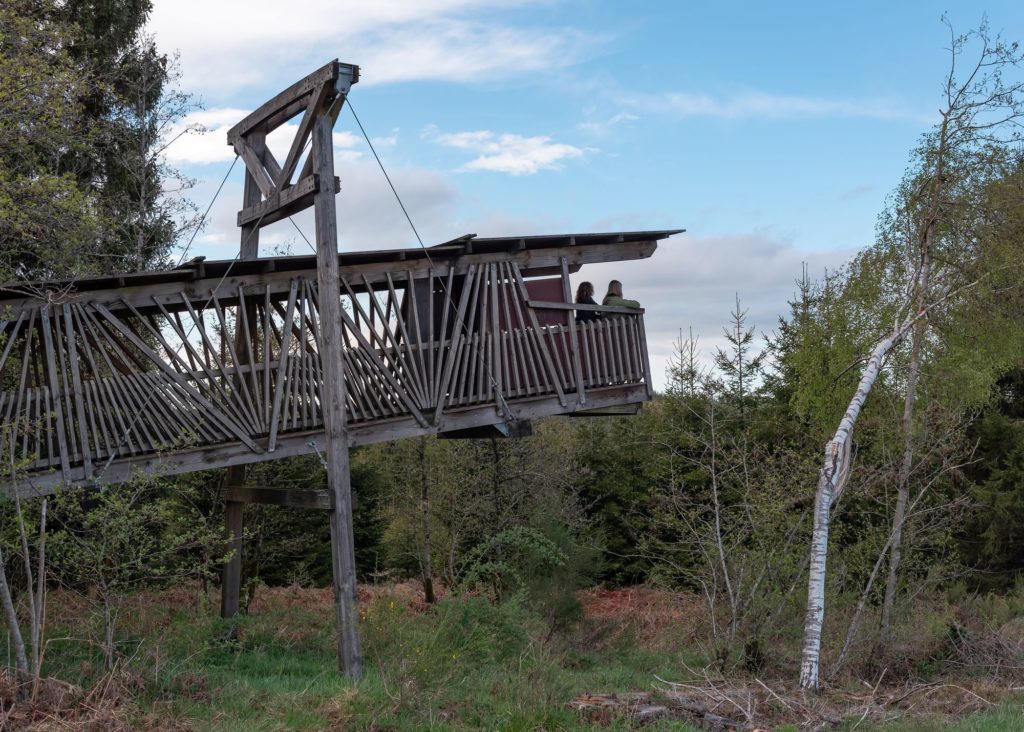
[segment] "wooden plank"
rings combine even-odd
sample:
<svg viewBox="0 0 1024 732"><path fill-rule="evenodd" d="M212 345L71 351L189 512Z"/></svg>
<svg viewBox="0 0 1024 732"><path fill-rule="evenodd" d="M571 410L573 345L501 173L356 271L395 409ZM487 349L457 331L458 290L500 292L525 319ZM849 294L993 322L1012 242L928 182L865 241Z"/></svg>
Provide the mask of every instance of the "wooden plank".
<svg viewBox="0 0 1024 732"><path fill-rule="evenodd" d="M443 378L444 365L450 356L453 339L448 334L448 323L451 310L456 307L452 295L452 289L454 278L454 268L448 268L447 283L442 282L444 297L439 331L437 335L438 344L435 356L434 379L432 397L435 412L438 404L442 404L445 396L443 390L446 385Z"/></svg>
<svg viewBox="0 0 1024 732"><path fill-rule="evenodd" d="M543 361L552 381L552 383L561 403L564 407L567 402L552 361L551 355L541 342L539 325L535 314L530 307L526 311L530 326L529 330L538 346ZM515 277L523 301L528 301L528 293L522 278L517 269L513 267L511 272Z"/></svg>
<svg viewBox="0 0 1024 732"><path fill-rule="evenodd" d="M332 507L330 514L332 567L336 620L339 669L350 678L357 679L362 675L362 656L358 631L359 618L356 603L356 576L348 434L345 407L347 401L342 342L342 310L340 302L340 280L337 251L338 241L333 183L334 175L332 130L333 120L326 115L319 115L313 127L311 161L321 183L314 203L316 224L317 270L322 355L324 407L325 462Z"/></svg>
<svg viewBox="0 0 1024 732"><path fill-rule="evenodd" d="M132 470L146 470L168 475L260 462L289 456L310 454L315 452L307 443L323 439L322 430L281 435L276 453L253 452L236 442L209 446L201 446L168 454L146 455L115 461L104 475L104 481L112 483L128 479ZM363 445L507 421L501 416L496 414L490 404L446 412L438 424L424 428L409 416L363 425L349 433L351 446ZM647 401L644 384L635 384L591 390L588 409L597 409ZM519 400L511 406L517 419L532 419L581 411L574 402L563 408L554 395ZM46 473L32 477L32 487L22 495L40 495L51 492L62 484L62 479L59 473ZM84 483L81 468L72 468L77 483Z"/></svg>
<svg viewBox="0 0 1024 732"><path fill-rule="evenodd" d="M65 432L64 411L59 397L54 349L47 311L49 306L42 306L40 310L40 328L42 332L45 354L47 375L49 383L50 392L53 396L53 404L56 417L58 446L60 453L60 463L65 481L70 481L71 477L67 436Z"/></svg>
<svg viewBox="0 0 1024 732"><path fill-rule="evenodd" d="M221 341L226 347L232 361L236 366L234 379L230 379L226 369L222 369L226 383L234 382L241 391L242 395L241 405L248 408L249 425L255 433L260 433L261 422L257 408L244 377L239 371L240 367L249 360L243 361L236 346L236 342L244 343L244 336L238 331L242 326L236 318L236 333L234 338L229 337L227 323L223 310L215 297L213 303L216 315L221 331Z"/></svg>
<svg viewBox="0 0 1024 732"><path fill-rule="evenodd" d="M417 403L417 408L425 408L427 401L425 391L426 387L425 380L418 365L415 355L410 348L411 341L401 312L397 312L396 317L396 322L401 339L400 344L396 344L400 355L404 350L405 357L401 359L409 377L408 381ZM386 280L389 296L397 302L397 296L392 279L389 274ZM384 323L384 329L394 335L389 323L385 318ZM377 309L381 310L378 302L373 298ZM383 312L378 313L383 317Z"/></svg>
<svg viewBox="0 0 1024 732"><path fill-rule="evenodd" d="M85 398L81 378L78 357L78 348L72 321L72 310L70 304L64 303L63 308L66 340L73 392L82 451L83 462L86 478L92 478L92 460L88 444L88 425L85 414Z"/></svg>
<svg viewBox="0 0 1024 732"><path fill-rule="evenodd" d="M315 175L311 175L301 179L294 185L282 190L272 190L268 193L264 191L265 200L246 207L238 212L236 222L238 226L252 225L262 227L272 224L309 207L319 186L319 182ZM259 186L262 191L266 186Z"/></svg>
<svg viewBox="0 0 1024 732"><path fill-rule="evenodd" d="M353 84L358 78L358 67L340 63L335 59L290 86L260 106L228 131L227 138L228 144L232 144L241 136L252 130L265 124L270 117L283 108L294 102L301 100L325 83L334 83L342 72L351 78ZM265 128L262 132L270 132ZM284 119L278 125L288 120Z"/></svg>
<svg viewBox="0 0 1024 732"><path fill-rule="evenodd" d="M575 382L578 402L582 405L586 403L586 390L583 382L582 369L578 330L575 310L571 310L568 316L568 323L570 342L570 355L572 362L573 377ZM562 273L563 296L566 303L572 303L573 297L571 289L569 268L567 258L563 257L560 260Z"/></svg>
<svg viewBox="0 0 1024 732"><path fill-rule="evenodd" d="M648 399L653 398L653 388L650 363L647 347L644 319L642 317L637 320L638 328L638 344L643 364L644 382Z"/></svg>
<svg viewBox="0 0 1024 732"><path fill-rule="evenodd" d="M308 509L331 510L330 493L326 490L311 490L281 489L269 487L239 486L225 486L222 492L222 497L228 501L242 503L252 503Z"/></svg>
<svg viewBox="0 0 1024 732"><path fill-rule="evenodd" d="M490 311L491 349L491 362L489 370L489 374L495 393L496 400L503 403L504 397L502 366L498 306L498 293L500 286L496 263L489 266L491 280L489 305Z"/></svg>
<svg viewBox="0 0 1024 732"><path fill-rule="evenodd" d="M468 401L468 390L469 376L477 349L474 327L477 308L477 302L483 271L482 266L470 281L468 275L463 286L470 291L470 300L462 318L455 323L455 327L459 328L465 332L462 349L460 348L458 370L453 375L452 381L449 385L449 398L448 403L453 406Z"/></svg>
<svg viewBox="0 0 1024 732"><path fill-rule="evenodd" d="M527 310L523 306L523 302L519 296L513 298L513 303L515 307L515 313L518 325L518 339L526 356L526 365L525 374L527 378L527 393L539 394L543 392L543 377L534 357L534 352L528 331L526 314ZM516 274L512 271L515 265L510 263L506 263L510 283L515 283Z"/></svg>
<svg viewBox="0 0 1024 732"><path fill-rule="evenodd" d="M244 547L244 502L228 499L225 502L225 526L228 549L232 552L222 569L222 580L221 617L232 618L239 612L240 606L242 563ZM231 465L225 476L225 492L241 487L245 480L245 468L241 465Z"/></svg>
<svg viewBox="0 0 1024 732"><path fill-rule="evenodd" d="M270 424L270 429L267 450L272 453L275 448L279 426L283 395L286 378L286 368L289 357L288 353L292 331L291 322L293 317L297 293L298 279L292 279L285 319L282 325L282 334L280 344L280 352Z"/></svg>
<svg viewBox="0 0 1024 732"><path fill-rule="evenodd" d="M642 308L634 308L618 306L596 305L591 305L571 303L563 303L548 301L527 300L526 303L528 307L536 309L546 309L576 311L593 311L603 313L610 313L631 315L644 314L645 310Z"/></svg>
<svg viewBox="0 0 1024 732"><path fill-rule="evenodd" d="M232 421L230 417L204 397L194 387L179 382L180 387L190 395L196 404L206 409L209 415L223 426L241 442L255 452L260 450L239 425ZM111 325L126 337L172 379L176 381L176 372L168 365L132 332L113 315L106 307L99 303L95 303L94 307Z"/></svg>
<svg viewBox="0 0 1024 732"><path fill-rule="evenodd" d="M310 95L308 105L293 140L281 171L275 179L274 184L277 189L282 190L289 182L317 115L332 90L331 82L325 80L317 90Z"/></svg>
<svg viewBox="0 0 1024 732"><path fill-rule="evenodd" d="M201 342L209 360L213 362L220 370L223 380L218 377L209 366L209 361L201 355L188 338L180 319L176 317L174 323L168 316L168 323L188 352L193 352L200 361L201 367L198 371L204 375L203 391L210 404L223 413L225 417L235 420L240 427L245 427L254 432L259 432L258 426L252 423L252 415L245 415L240 405L236 404L227 388L230 378L224 366L216 356L216 351L201 324L202 315L195 312L189 303L185 303L197 329L201 335ZM172 349L160 331L151 331L151 335L165 345L165 349L172 357L172 361L167 371L176 383L182 383L177 375L181 371L170 367L174 364L183 365L183 361L178 354L178 349ZM199 389L200 381L196 379L196 393L202 393ZM129 304L129 310L138 316L138 312ZM187 296L182 292L181 296L184 301ZM158 303L158 307L164 310L163 305ZM158 366L165 363L160 360Z"/></svg>
<svg viewBox="0 0 1024 732"><path fill-rule="evenodd" d="M565 255L572 271L586 264L647 258L657 249L655 241L605 246L578 245L574 248L557 247L522 251L468 254L446 261L444 252L430 252L432 260L428 261L423 253L409 252L407 261L401 265L402 270L411 272L414 277L422 276L441 263L454 269L455 277L465 274L470 266L479 266L489 262L506 261L519 267L529 276L546 272L556 275L560 272L560 258ZM75 294L71 301L83 303L98 301L115 310L120 307L119 301L123 299L141 308L152 307L154 298L171 307L180 300L180 293L187 281L192 301L202 301L222 286L222 273L200 277L171 271L158 274L171 280L85 291ZM316 277L315 263L309 258L295 257L284 260L267 259L259 261L260 271L247 270L248 263L237 262L231 274L231 282L248 288L271 288L273 294L287 295L290 278L297 276ZM347 261L340 264L343 277L354 281L365 275L372 283L381 282L387 274L396 272L396 262L390 260L360 264ZM31 307L37 300L30 298L6 300L0 292L0 299L12 308ZM225 304L233 304L229 299L221 298Z"/></svg>
<svg viewBox="0 0 1024 732"><path fill-rule="evenodd" d="M506 393L516 397L521 393L519 380L517 372L517 365L521 359L514 352L515 343L513 333L513 323L509 306L510 284L507 279L504 268L499 262L499 279L500 283L498 296L501 308L500 315L504 318L505 330L502 336L502 355L503 373Z"/></svg>
<svg viewBox="0 0 1024 732"><path fill-rule="evenodd" d="M95 374L99 374L99 370L96 366L92 353L96 351L107 365L109 376L98 382L104 394L104 412L108 414L112 411L118 425L111 425L115 429L113 433L122 435L121 439L113 438L111 455L120 448L122 442L126 441L131 452L136 452L135 447L131 440L131 423L132 417L122 409L122 404L117 392L120 388L120 383L114 381L118 374L111 364L105 348L101 345L96 329L99 325L94 326L85 307L75 304L79 316L78 320L82 327L83 334L87 334L92 348L87 348L86 353L92 369Z"/></svg>
<svg viewBox="0 0 1024 732"><path fill-rule="evenodd" d="M411 316L412 331L415 335L415 340L410 339L408 343L409 348L415 350L409 356L417 361L420 378L420 409L426 409L431 405L429 396L432 380L422 341L422 334L418 303L415 287L415 279L407 274L406 280L405 301L409 303L409 309ZM397 317L404 320L401 307L395 307ZM393 283L390 290L394 292Z"/></svg>
<svg viewBox="0 0 1024 732"><path fill-rule="evenodd" d="M53 305L53 340L55 351L60 392L53 395L55 399L64 398L64 414L66 425L66 434L68 435L69 459L75 462L83 461L84 452L87 448L80 448L80 437L75 418L76 411L73 391L66 367L65 349L61 326L62 314L57 305Z"/></svg>
<svg viewBox="0 0 1024 732"><path fill-rule="evenodd" d="M472 275L476 271L472 266L463 286L459 305L456 311L451 342L440 383L439 396L432 421L435 426L438 422L446 403L444 389L450 389L451 377L461 346L463 329L461 325L467 304L470 287L468 286Z"/></svg>
<svg viewBox="0 0 1024 732"><path fill-rule="evenodd" d="M241 223L239 260L249 260L257 257L259 249L259 226L252 222ZM246 210L259 205L262 200L263 190L259 183L260 178L249 171L247 162L243 191L242 207ZM265 134L261 132L254 132L247 137L248 144L258 153L267 153L260 156L261 164L267 157L273 159L266 147L265 140Z"/></svg>
<svg viewBox="0 0 1024 732"><path fill-rule="evenodd" d="M411 398L407 390L403 388L394 375L380 359L376 349L371 346L366 337L356 326L351 316L339 306L339 310L342 321L346 324L362 350L360 355L369 360L391 388L398 399L404 403L411 416L423 426L427 426L427 421ZM329 378L330 371L325 367L325 378ZM323 326L323 320L321 320L321 329Z"/></svg>
<svg viewBox="0 0 1024 732"><path fill-rule="evenodd" d="M244 139L240 138L234 144L235 151L244 161L247 173L246 182L250 179L257 185L263 196L269 199L275 192L275 185L259 156L246 143Z"/></svg>
<svg viewBox="0 0 1024 732"><path fill-rule="evenodd" d="M0 372L1 372L10 352L12 350L22 323L25 317L25 309L21 309L16 320L11 332L8 336L2 354L0 354ZM10 321L5 321L4 328L5 328ZM4 329L0 329L1 334Z"/></svg>

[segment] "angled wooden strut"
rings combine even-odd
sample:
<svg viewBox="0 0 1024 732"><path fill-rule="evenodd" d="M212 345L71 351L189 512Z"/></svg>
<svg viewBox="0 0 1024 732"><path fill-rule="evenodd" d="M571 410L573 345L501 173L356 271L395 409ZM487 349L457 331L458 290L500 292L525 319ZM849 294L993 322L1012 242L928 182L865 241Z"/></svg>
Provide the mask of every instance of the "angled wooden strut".
<svg viewBox="0 0 1024 732"><path fill-rule="evenodd" d="M316 122L327 118L332 128L347 93L360 76L358 67L335 60L294 84L267 102L228 131L228 142L245 163L247 178L260 192L261 198L246 201L245 206L238 214L238 226L266 226L312 206L316 195L330 186L335 194L340 190L339 182L332 172L322 188L319 178L323 171L313 171L313 154L308 156L303 167L294 181L297 165L311 140ZM266 136L301 113L302 117L283 163L279 162L266 143Z"/></svg>

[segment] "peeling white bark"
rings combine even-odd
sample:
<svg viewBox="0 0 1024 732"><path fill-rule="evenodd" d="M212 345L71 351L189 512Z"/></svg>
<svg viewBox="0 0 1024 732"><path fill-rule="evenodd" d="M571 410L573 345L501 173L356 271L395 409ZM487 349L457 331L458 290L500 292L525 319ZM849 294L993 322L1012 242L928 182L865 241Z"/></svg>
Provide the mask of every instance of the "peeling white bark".
<svg viewBox="0 0 1024 732"><path fill-rule="evenodd" d="M848 475L852 433L856 421L890 351L906 334L917 318L910 318L895 329L891 336L876 344L863 370L857 390L846 411L835 434L825 447L824 464L820 473L816 494L809 572L808 597L805 621L800 683L803 689L817 689L819 684L821 637L825 611L825 583L831 507L840 496Z"/></svg>

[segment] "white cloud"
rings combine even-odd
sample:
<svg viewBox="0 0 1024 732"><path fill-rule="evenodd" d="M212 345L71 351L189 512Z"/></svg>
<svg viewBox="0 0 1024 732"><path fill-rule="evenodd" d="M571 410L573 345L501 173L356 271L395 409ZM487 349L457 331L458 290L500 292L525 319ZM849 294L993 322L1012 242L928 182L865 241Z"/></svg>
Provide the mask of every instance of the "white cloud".
<svg viewBox="0 0 1024 732"><path fill-rule="evenodd" d="M638 299L646 310L645 322L653 375L657 388L664 388L666 367L681 329L685 334L691 326L700 343L704 364L710 365L716 347L726 347L722 331L734 306L737 292L744 308L749 308L747 324L756 328L759 335L776 329L779 315L788 312L787 301L793 298L803 262L807 262L812 278L839 267L853 255L852 251L807 251L773 235L758 232L704 237L682 234L663 241L650 259L628 262L588 265L573 277L574 288L582 279L591 281L601 296L609 279L623 281L625 297Z"/></svg>
<svg viewBox="0 0 1024 732"><path fill-rule="evenodd" d="M508 133L498 134L488 130L442 133L433 128L428 128L423 135L425 139L445 146L477 153L478 157L461 166L459 170L464 172L481 170L508 173L512 175L531 175L543 170L559 170L563 161L582 157L593 149L583 149L567 144L553 142L549 136L535 136L529 137Z"/></svg>
<svg viewBox="0 0 1024 732"><path fill-rule="evenodd" d="M715 95L687 92L668 92L660 94L627 94L620 97L618 102L635 109L672 114L682 117L709 117L727 119L743 119L747 118L774 119L825 117L891 119L901 119L910 116L904 105L894 100L880 99L832 99L793 95L779 95L756 91L746 91L729 95Z"/></svg>
<svg viewBox="0 0 1024 732"><path fill-rule="evenodd" d="M639 116L629 112L621 111L610 117L601 119L593 119L595 111L591 109L586 111L588 119L578 125L580 130L596 137L607 137L617 126L638 120Z"/></svg>
<svg viewBox="0 0 1024 732"><path fill-rule="evenodd" d="M360 64L364 73L361 85L414 80L476 81L495 78L512 78L527 72L546 71L576 63L599 38L567 28L527 28L484 17L485 11L534 4L539 0L376 0L372 2L339 2L335 0L292 0L285 13L277 0L155 0L149 26L163 50L180 50L186 88L219 93L246 87L275 88L284 86L342 53L342 61Z"/></svg>
<svg viewBox="0 0 1024 732"><path fill-rule="evenodd" d="M189 164L196 165L230 162L235 156L234 149L227 144L227 131L247 115L248 111L232 108L216 108L191 113L170 129L169 138L173 140L166 149L166 156L171 163L179 165ZM268 136L267 145L275 155L279 163L283 163L298 128L298 120L281 126ZM333 138L336 158L348 160L360 157L362 153L354 149L362 143L362 138L348 131L334 131Z"/></svg>

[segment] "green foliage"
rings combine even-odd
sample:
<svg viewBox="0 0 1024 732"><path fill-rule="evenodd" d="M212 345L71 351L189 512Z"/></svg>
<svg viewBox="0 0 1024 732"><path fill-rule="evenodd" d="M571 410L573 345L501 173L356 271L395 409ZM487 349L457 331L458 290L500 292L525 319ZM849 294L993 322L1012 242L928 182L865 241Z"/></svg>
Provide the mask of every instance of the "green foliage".
<svg viewBox="0 0 1024 732"><path fill-rule="evenodd" d="M543 576L566 564L568 558L554 543L540 532L525 526L517 526L504 530L473 548L465 558L466 568L461 574L461 586L470 590L483 589L490 596L500 601L514 595L525 587L528 577Z"/></svg>
<svg viewBox="0 0 1024 732"><path fill-rule="evenodd" d="M329 585L332 580L329 521L325 512L249 503L244 510L246 542L243 558L243 582L247 585L262 583L273 586L293 584L321 587ZM357 572L361 581L368 581L383 565L381 556L383 483L376 470L356 459L351 470L351 482L354 498L354 531ZM284 489L317 490L326 488L326 475L318 456L310 455L251 465L247 469L247 481L253 485L267 485ZM216 516L221 506L219 499L210 511ZM220 476L218 472L215 482L219 488Z"/></svg>
<svg viewBox="0 0 1024 732"><path fill-rule="evenodd" d="M55 279L105 272L140 270L162 262L184 227L191 225L191 205L182 195L192 184L167 165L162 152L174 125L194 106L188 96L176 91L174 61L159 52L143 30L151 7L148 0L14 0L0 7L0 243L0 281Z"/></svg>

